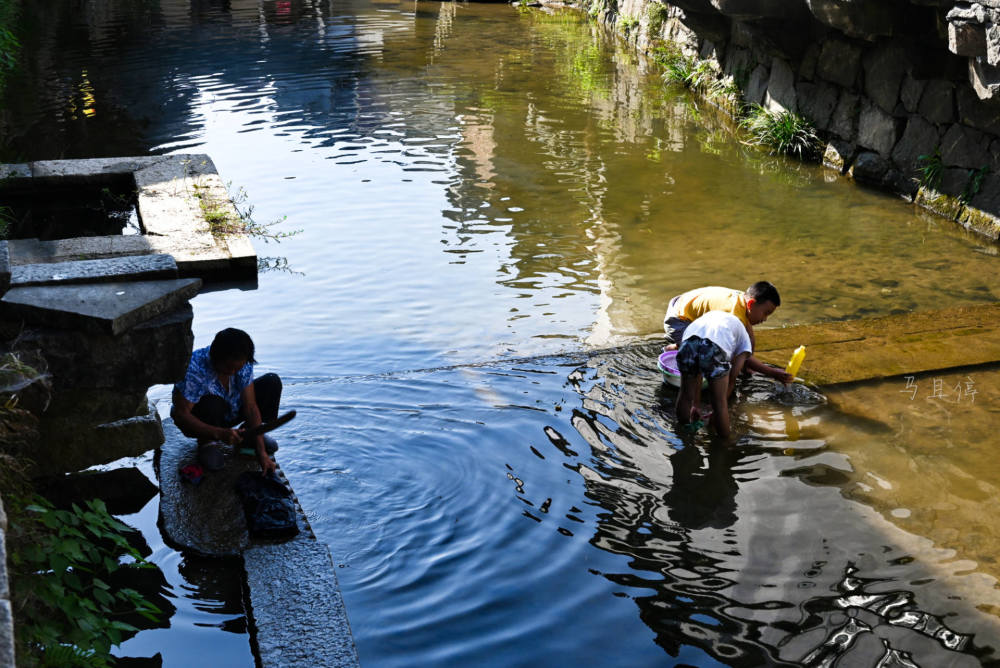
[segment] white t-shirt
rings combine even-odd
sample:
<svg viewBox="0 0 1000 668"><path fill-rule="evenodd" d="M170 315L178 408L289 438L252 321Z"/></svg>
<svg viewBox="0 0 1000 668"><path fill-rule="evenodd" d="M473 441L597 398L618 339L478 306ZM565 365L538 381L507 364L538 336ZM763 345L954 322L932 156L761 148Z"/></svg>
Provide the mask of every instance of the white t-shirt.
<svg viewBox="0 0 1000 668"><path fill-rule="evenodd" d="M683 340L687 340L690 336L695 336L712 341L724 352L729 360L743 352L753 352L748 332L743 324L735 315L722 311L709 311L692 322L684 331Z"/></svg>

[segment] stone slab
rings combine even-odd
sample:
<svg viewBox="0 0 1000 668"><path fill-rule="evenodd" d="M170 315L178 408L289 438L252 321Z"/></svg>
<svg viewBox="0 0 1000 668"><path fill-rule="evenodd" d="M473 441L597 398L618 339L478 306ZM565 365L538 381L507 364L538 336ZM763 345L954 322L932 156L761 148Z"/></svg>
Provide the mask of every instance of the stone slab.
<svg viewBox="0 0 1000 668"><path fill-rule="evenodd" d="M256 461L235 457L230 449L225 454L225 466L221 471L206 472L200 483L195 485L182 481L178 472L185 464L196 463L196 442L182 435L170 419L164 422L166 440L158 455L156 468L160 489L160 525L168 541L182 551L210 557L242 556L254 623L253 628L261 666L308 666L357 667L359 661L329 550L317 541L297 500L299 535L286 541L251 541L247 532L242 508L234 489L236 480L244 471L259 471Z"/></svg>
<svg viewBox="0 0 1000 668"><path fill-rule="evenodd" d="M61 285L118 281L136 281L177 278L178 274L177 264L172 256L164 254L150 254L152 255L122 256L96 260L77 260L55 263L24 264L13 267L11 273L11 286L18 287L48 285Z"/></svg>
<svg viewBox="0 0 1000 668"><path fill-rule="evenodd" d="M101 179L111 175L126 175L155 163L172 159L168 157L124 157L52 160L36 161L29 164L31 178L54 178L76 180Z"/></svg>
<svg viewBox="0 0 1000 668"><path fill-rule="evenodd" d="M37 239L21 239L9 241L10 254L12 266L31 264L53 263L110 258L123 255L140 255L156 253L156 246L151 238L141 235L112 235L41 241Z"/></svg>
<svg viewBox="0 0 1000 668"><path fill-rule="evenodd" d="M197 294L202 284L201 278L180 279L156 281L120 282L63 286L40 286L12 288L0 301L0 312L6 317L20 317L33 324L65 328L79 328L119 335L140 323L160 314L174 309Z"/></svg>
<svg viewBox="0 0 1000 668"><path fill-rule="evenodd" d="M250 544L242 508L234 489L237 478L245 471L260 471L256 461L239 458L227 447L225 455L225 466L219 471L207 471L199 484L193 485L182 480L178 472L184 465L197 463L197 446L195 440L184 437L170 420L165 425L165 442L159 454L157 474L160 488L160 523L164 532L173 545L182 550L209 557L228 557L240 555Z"/></svg>
<svg viewBox="0 0 1000 668"><path fill-rule="evenodd" d="M257 255L248 237L240 235L212 235L201 204L210 198L213 208L221 208L231 215L239 216L228 192L209 156L202 154L178 154L167 156L38 161L28 165L8 164L0 165L0 173L14 179L36 179L54 182L99 183L111 176L128 175L134 179L137 190L138 214L145 233L141 235L92 237L41 242L37 240L16 240L11 247L11 261L13 265L114 257L120 255L169 254L175 257L180 276L223 281L255 281L257 274Z"/></svg>
<svg viewBox="0 0 1000 668"><path fill-rule="evenodd" d="M806 345L807 356L798 376L813 384L827 386L844 383L909 375L917 373L1000 362L1000 304L985 304L851 321L844 321L757 331L755 355L763 361L784 367L797 345Z"/></svg>
<svg viewBox="0 0 1000 668"><path fill-rule="evenodd" d="M322 666L334 668L357 668L360 664L330 553L327 547L310 535L301 534L292 540L278 545L255 545L246 550L243 556L261 666L266 667L303 667Z"/></svg>

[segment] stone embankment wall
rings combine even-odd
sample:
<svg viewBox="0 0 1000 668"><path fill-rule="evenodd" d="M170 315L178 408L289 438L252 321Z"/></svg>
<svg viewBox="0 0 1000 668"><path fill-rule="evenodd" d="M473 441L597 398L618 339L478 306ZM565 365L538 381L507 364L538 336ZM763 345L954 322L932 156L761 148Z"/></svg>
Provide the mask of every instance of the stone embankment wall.
<svg viewBox="0 0 1000 668"><path fill-rule="evenodd" d="M894 192L995 240L1000 234L1000 0L982 0L978 3L943 0L674 0L666 4L655 0L592 0L596 5L577 5L613 28L643 52L669 45L691 58L708 62L720 80L739 88L744 103L798 113L814 125L825 144L824 164L862 183Z"/></svg>

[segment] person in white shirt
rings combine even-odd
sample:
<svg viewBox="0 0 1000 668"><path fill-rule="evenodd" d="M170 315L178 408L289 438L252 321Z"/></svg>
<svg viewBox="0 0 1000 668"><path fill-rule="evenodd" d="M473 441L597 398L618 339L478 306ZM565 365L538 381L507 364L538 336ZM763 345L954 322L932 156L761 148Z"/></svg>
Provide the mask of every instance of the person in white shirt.
<svg viewBox="0 0 1000 668"><path fill-rule="evenodd" d="M676 359L681 375L680 391L676 406L678 422L683 426L699 421L701 417L699 409L703 378L707 380L712 410L710 421L718 436L728 439L731 435L728 399L733 393L736 381L752 351L751 340L743 323L733 314L722 311L709 311L696 319L685 329Z"/></svg>

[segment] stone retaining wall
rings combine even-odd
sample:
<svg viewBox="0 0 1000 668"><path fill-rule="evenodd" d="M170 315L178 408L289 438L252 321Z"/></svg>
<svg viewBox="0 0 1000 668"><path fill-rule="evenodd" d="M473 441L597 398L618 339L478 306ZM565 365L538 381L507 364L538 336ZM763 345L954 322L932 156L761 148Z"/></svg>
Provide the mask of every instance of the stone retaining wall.
<svg viewBox="0 0 1000 668"><path fill-rule="evenodd" d="M592 0L595 5L576 4L622 34L639 50L649 53L659 46L672 45L688 57L708 61L719 79L736 85L745 103L799 113L814 125L826 144L824 163L859 182L894 192L995 240L1000 239L1000 57L1000 0L983 0L979 3L929 0L676 0L667 4L655 0Z"/></svg>

